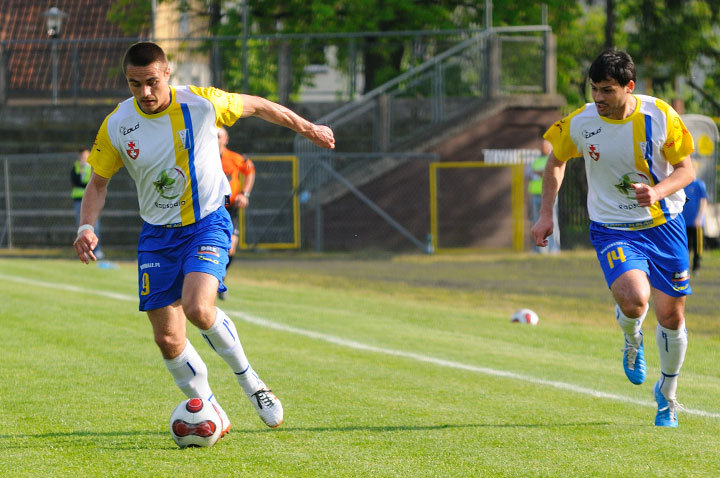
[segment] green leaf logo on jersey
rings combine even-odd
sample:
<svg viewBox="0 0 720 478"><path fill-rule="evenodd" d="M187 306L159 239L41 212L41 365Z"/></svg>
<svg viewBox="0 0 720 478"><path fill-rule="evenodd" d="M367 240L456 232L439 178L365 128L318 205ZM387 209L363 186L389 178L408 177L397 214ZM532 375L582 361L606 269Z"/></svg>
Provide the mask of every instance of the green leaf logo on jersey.
<svg viewBox="0 0 720 478"><path fill-rule="evenodd" d="M620 178L620 183L613 185L620 193L632 199L636 198L635 197L635 191L631 184L636 183L640 183L649 184L650 182L648 178L645 174L636 172L632 172L624 175Z"/></svg>
<svg viewBox="0 0 720 478"><path fill-rule="evenodd" d="M186 181L185 175L181 169L176 167L166 169L160 172L153 184L157 192L164 198L170 200L177 198L185 191Z"/></svg>

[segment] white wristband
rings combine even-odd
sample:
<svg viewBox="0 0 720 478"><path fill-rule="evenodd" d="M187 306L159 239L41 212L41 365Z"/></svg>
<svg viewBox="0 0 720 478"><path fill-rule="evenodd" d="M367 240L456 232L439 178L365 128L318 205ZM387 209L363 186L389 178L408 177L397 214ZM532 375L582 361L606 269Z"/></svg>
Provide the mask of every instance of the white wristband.
<svg viewBox="0 0 720 478"><path fill-rule="evenodd" d="M90 230L90 231L94 232L94 228L93 225L89 224L84 224L80 226L79 227L77 231L77 235L86 230Z"/></svg>

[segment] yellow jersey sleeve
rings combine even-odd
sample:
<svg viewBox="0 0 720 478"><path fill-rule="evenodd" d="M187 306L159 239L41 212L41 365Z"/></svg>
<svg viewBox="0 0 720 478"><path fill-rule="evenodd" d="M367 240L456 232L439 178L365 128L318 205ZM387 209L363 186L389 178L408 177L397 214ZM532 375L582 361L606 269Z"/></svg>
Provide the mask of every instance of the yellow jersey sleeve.
<svg viewBox="0 0 720 478"><path fill-rule="evenodd" d="M692 136L684 124L676 111L668 104L661 100L657 100L656 104L659 109L665 113L667 120L667 129L666 140L662 148L664 154L667 161L673 165L680 162L694 151L694 144Z"/></svg>
<svg viewBox="0 0 720 478"><path fill-rule="evenodd" d="M112 144L110 138L107 125L110 114L103 122L98 132L90 154L88 158L88 162L92 167L95 173L105 178L111 178L123 165L122 159L119 153Z"/></svg>
<svg viewBox="0 0 720 478"><path fill-rule="evenodd" d="M188 88L195 94L204 98L211 102L214 107L216 115L216 126L224 125L231 126L241 117L243 110L243 101L240 94L232 93L227 92L214 87L205 87L189 86Z"/></svg>
<svg viewBox="0 0 720 478"><path fill-rule="evenodd" d="M551 143L553 147L553 153L556 158L561 161L568 161L569 159L582 156L572 139L570 133L570 122L573 117L584 110L585 105L561 120L553 124L542 137Z"/></svg>

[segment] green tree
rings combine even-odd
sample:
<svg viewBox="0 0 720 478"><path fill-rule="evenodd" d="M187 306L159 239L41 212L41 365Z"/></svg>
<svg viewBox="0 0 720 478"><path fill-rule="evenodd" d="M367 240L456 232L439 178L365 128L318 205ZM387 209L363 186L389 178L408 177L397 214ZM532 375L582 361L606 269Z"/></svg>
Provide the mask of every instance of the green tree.
<svg viewBox="0 0 720 478"><path fill-rule="evenodd" d="M107 18L110 22L118 26L124 34L132 36L140 36L146 34L152 30L152 21L151 0L114 0L108 11Z"/></svg>
<svg viewBox="0 0 720 478"><path fill-rule="evenodd" d="M626 48L638 61L643 76L651 80L651 89L657 91L674 91L677 77L683 77L691 88L700 95L700 101L691 101L689 106L693 109L712 111L715 115L720 114L720 103L714 98L720 98L720 85L718 81L720 74L720 37L717 30L720 19L720 3L715 0L632 0L622 4L619 10L619 17L624 18L631 30ZM683 97L682 92L675 91L675 96Z"/></svg>

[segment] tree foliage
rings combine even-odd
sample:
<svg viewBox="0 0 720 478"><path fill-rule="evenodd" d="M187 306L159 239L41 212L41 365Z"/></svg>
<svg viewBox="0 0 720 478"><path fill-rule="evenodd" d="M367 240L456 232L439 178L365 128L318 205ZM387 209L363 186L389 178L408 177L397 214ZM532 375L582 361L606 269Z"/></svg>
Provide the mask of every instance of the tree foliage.
<svg viewBox="0 0 720 478"><path fill-rule="evenodd" d="M720 3L716 0L626 0L622 2L603 0L545 0L548 21L557 40L557 58L558 90L573 108L587 101L587 67L605 45L606 8L610 7L614 19L609 32L615 46L630 52L636 60L639 74L649 89L648 93L658 92L686 98L689 109L720 114L720 31ZM249 90L257 94L277 98L278 64L287 61L293 92L297 92L308 77L305 72L308 65L323 64L327 59L327 48L331 44L337 65L332 65L350 75L354 64L362 63L364 91L368 91L445 48L441 40L420 44L408 38L369 35L352 41L320 39L290 40L252 40L248 47L248 78L243 78L242 41L224 42L220 54L225 88L238 90L249 81ZM384 32L483 28L485 21L484 1L459 0L248 0L250 24L248 34ZM242 1L216 0L179 0L178 6L209 17L209 33L216 35L242 36ZM114 0L108 17L127 34L146 34L150 29L150 0ZM542 3L535 0L494 1L493 26L536 25L542 22ZM685 91L673 92L679 78L684 79Z"/></svg>
<svg viewBox="0 0 720 478"><path fill-rule="evenodd" d="M108 11L107 18L110 22L118 26L124 34L133 36L145 33L152 29L152 21L151 0L114 0Z"/></svg>
<svg viewBox="0 0 720 478"><path fill-rule="evenodd" d="M689 102L689 108L708 110L720 115L720 105L715 98L720 98L720 86L717 81L720 71L720 37L717 25L720 21L720 3L715 0L631 0L622 4L620 14L631 28L625 48L633 55L641 70L642 74L651 79L653 90L673 91L678 98L690 99L680 91L674 91L676 78L684 78L688 85L700 94L700 99Z"/></svg>

